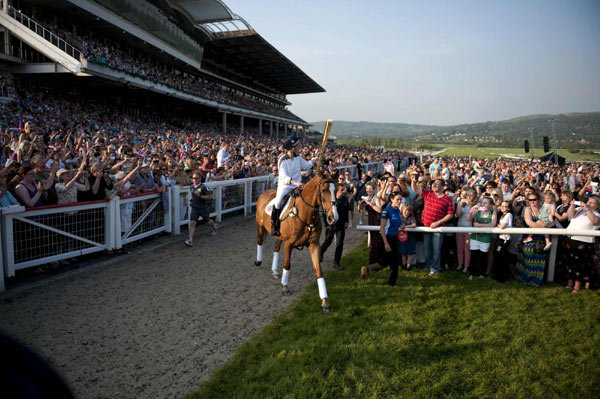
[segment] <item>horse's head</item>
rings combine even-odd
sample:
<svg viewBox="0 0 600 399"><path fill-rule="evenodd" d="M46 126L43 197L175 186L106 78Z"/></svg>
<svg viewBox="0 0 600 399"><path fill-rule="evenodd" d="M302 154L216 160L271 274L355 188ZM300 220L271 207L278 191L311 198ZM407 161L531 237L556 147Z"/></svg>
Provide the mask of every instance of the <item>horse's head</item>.
<svg viewBox="0 0 600 399"><path fill-rule="evenodd" d="M318 178L320 183L319 186L319 193L321 205L326 216L327 223L331 225L335 224L339 218L336 206L336 183L338 175L338 170L336 169L331 173L325 170L320 169Z"/></svg>

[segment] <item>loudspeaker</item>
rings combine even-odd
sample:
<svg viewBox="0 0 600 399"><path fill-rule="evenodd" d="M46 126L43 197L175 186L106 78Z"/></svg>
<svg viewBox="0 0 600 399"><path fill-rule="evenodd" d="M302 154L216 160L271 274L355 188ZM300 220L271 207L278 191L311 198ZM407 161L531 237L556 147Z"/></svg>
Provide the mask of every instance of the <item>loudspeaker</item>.
<svg viewBox="0 0 600 399"><path fill-rule="evenodd" d="M546 153L550 151L549 143L549 139L548 136L544 136L543 139L543 144L544 152L546 152Z"/></svg>
<svg viewBox="0 0 600 399"><path fill-rule="evenodd" d="M528 140L524 140L524 149L527 154L529 151L529 142Z"/></svg>

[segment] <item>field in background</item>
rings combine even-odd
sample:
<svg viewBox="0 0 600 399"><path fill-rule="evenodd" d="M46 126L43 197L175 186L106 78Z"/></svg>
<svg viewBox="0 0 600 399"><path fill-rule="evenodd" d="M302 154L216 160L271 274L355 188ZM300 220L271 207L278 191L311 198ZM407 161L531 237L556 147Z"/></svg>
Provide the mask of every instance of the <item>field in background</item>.
<svg viewBox="0 0 600 399"><path fill-rule="evenodd" d="M242 346L234 357L189 398L424 398L434 397L457 398L600 398L600 294L593 291L572 295L557 284L535 289L514 281L501 284L489 279L469 281L463 273L452 271L430 278L418 271L400 272L398 287L385 287L388 270L383 271L362 282L359 277L359 269L367 260L367 247L363 244L343 259L344 271L327 273L326 279L333 313L321 315L316 284L312 284L285 313L275 318L274 322Z"/></svg>
<svg viewBox="0 0 600 399"><path fill-rule="evenodd" d="M523 148L489 148L473 146L466 146L450 145L446 147L439 146L439 150L432 150L432 152L436 152L445 149L445 151L439 153L439 155L448 156L462 156L467 157L471 153L473 157L486 158L496 158L501 155L503 158L520 157L531 157L531 152L527 153L524 152ZM586 153L578 153L574 154L566 150L559 150L558 153L568 161L600 161L600 150L590 149L585 149ZM541 155L545 154L542 148L536 148L535 150L536 159L539 159ZM595 152L599 152L594 154L588 152Z"/></svg>

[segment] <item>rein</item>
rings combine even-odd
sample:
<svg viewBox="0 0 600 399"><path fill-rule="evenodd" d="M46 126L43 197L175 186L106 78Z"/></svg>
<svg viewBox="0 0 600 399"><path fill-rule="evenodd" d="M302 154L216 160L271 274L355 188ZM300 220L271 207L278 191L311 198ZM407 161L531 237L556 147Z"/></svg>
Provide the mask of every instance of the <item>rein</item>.
<svg viewBox="0 0 600 399"><path fill-rule="evenodd" d="M320 185L325 183L329 184L333 182L333 180L322 180L319 176L317 183L317 188L319 195L318 203L315 205L308 203L304 197L302 191L296 196L292 195L292 202L290 206L290 210L287 213L281 220L281 223L289 217L296 217L298 221L300 221L303 226L308 229L306 241L300 246L295 247L300 250L307 246L311 234L316 228L316 223L319 219L319 216L324 215L322 194L320 189ZM312 209L312 213L311 224L303 220L299 215L296 205L296 198L299 197L305 205ZM336 205L335 197L331 199L332 206Z"/></svg>

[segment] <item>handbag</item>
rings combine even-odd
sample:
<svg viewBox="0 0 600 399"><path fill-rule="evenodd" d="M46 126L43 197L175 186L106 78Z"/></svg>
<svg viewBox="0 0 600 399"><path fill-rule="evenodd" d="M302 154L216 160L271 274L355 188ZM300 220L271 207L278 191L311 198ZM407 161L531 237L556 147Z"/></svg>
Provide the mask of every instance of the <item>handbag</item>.
<svg viewBox="0 0 600 399"><path fill-rule="evenodd" d="M407 242L408 240L408 233L404 230L399 230L397 234L397 239L401 242Z"/></svg>

